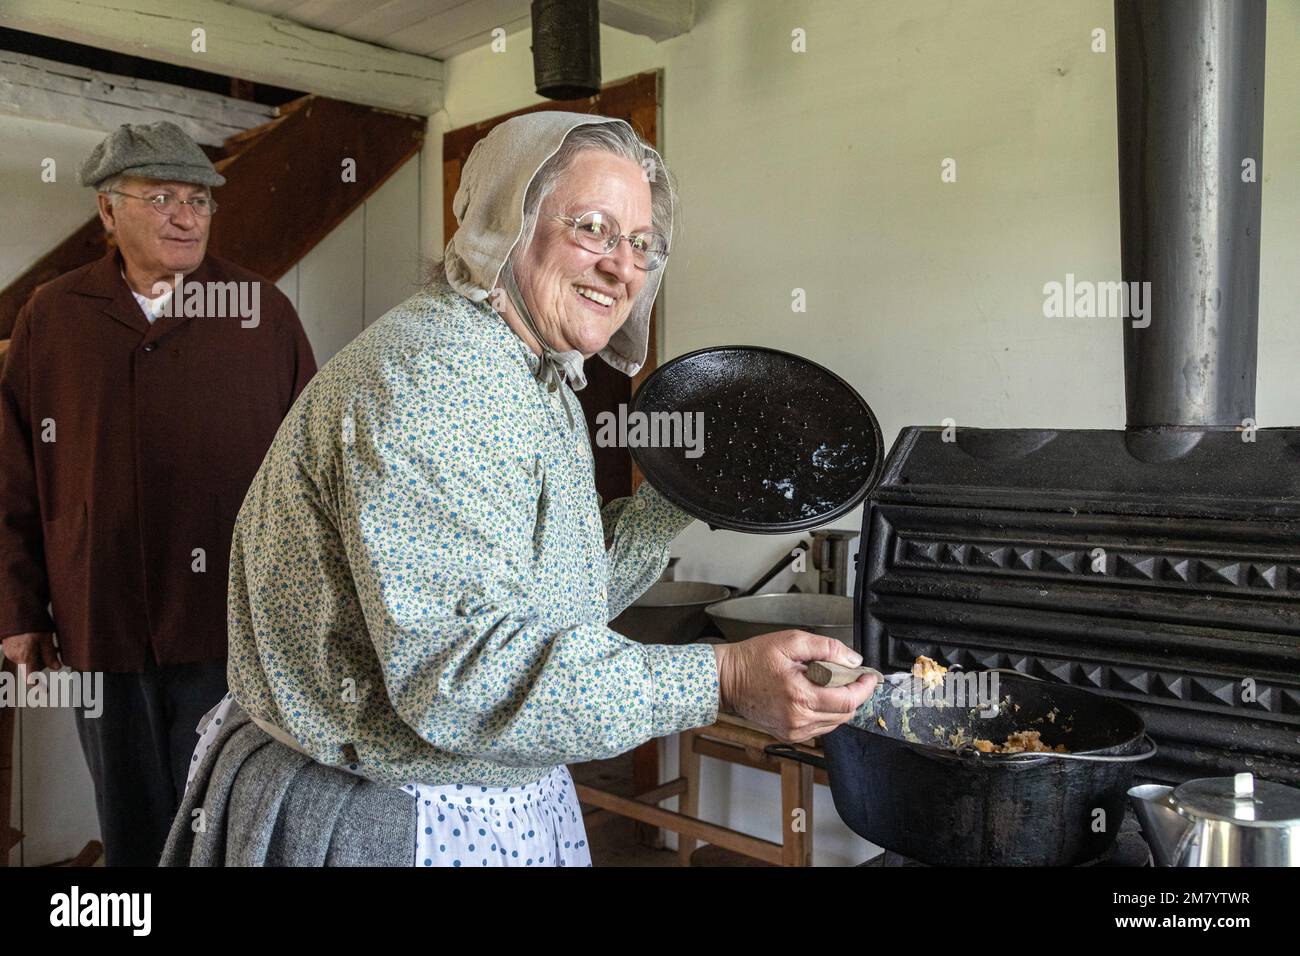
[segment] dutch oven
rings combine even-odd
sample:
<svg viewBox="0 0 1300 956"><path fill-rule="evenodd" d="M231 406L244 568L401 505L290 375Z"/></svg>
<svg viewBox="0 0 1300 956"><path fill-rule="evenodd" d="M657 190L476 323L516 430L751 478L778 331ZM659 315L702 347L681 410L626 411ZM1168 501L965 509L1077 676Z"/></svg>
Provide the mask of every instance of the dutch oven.
<svg viewBox="0 0 1300 956"><path fill-rule="evenodd" d="M927 705L896 692L884 682L850 722L819 738L825 759L796 746L771 745L766 752L825 769L837 813L856 834L877 845L924 864L971 866L1069 866L1095 859L1108 850L1118 835L1136 762L1155 755L1140 715L1122 704L1079 688L1045 682L1014 672L998 671L997 714L988 717L977 707ZM1014 731L1040 730L1044 743L1065 745L1069 753L986 754L953 742L980 738L1001 742Z"/></svg>

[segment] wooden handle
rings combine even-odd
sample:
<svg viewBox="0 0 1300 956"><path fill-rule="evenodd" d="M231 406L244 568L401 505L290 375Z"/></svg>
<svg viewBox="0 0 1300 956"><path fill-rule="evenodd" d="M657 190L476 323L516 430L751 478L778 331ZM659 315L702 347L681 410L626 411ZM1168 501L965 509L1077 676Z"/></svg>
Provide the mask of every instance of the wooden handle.
<svg viewBox="0 0 1300 956"><path fill-rule="evenodd" d="M865 674L874 674L879 682L883 680L883 676L873 668L865 666L850 667L829 661L814 661L808 663L806 673L809 680L819 686L832 687L844 686L852 683Z"/></svg>

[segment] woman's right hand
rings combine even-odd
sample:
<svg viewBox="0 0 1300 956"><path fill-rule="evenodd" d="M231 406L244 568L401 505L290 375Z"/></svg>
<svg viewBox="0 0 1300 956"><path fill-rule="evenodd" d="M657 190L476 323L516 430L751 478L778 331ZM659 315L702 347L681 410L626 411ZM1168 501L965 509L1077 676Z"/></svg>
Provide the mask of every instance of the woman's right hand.
<svg viewBox="0 0 1300 956"><path fill-rule="evenodd" d="M798 743L826 733L850 719L875 690L876 678L868 674L843 687L821 687L810 682L805 674L807 661L827 660L856 668L863 658L839 640L796 630L788 630L761 635L738 643L715 645L720 687L720 709L738 714L784 742Z"/></svg>

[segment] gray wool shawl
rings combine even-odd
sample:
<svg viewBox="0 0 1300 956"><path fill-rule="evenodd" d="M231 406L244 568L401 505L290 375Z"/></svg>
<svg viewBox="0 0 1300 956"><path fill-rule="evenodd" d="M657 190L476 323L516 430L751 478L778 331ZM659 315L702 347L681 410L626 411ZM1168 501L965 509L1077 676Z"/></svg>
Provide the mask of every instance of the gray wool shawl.
<svg viewBox="0 0 1300 956"><path fill-rule="evenodd" d="M273 739L253 723L243 708L236 705L197 769L174 820L159 865L167 867L310 866L413 866L416 841L416 799L407 793L319 763Z"/></svg>

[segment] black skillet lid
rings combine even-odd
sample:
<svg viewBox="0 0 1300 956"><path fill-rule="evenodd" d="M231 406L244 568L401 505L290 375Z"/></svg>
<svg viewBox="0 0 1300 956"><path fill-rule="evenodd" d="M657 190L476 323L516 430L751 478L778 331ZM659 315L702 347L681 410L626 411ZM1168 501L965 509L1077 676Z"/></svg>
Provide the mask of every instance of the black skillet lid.
<svg viewBox="0 0 1300 956"><path fill-rule="evenodd" d="M763 347L729 346L701 350L678 357L658 368L641 386L633 400L629 422L642 421L647 434L640 436L628 428L630 453L652 486L679 508L715 528L770 534L796 532L818 527L851 510L866 497L879 477L885 454L880 427L868 404L843 379L809 359ZM645 443L670 434L677 447L652 447ZM679 413L681 425L663 413ZM702 444L696 433L703 414Z"/></svg>

